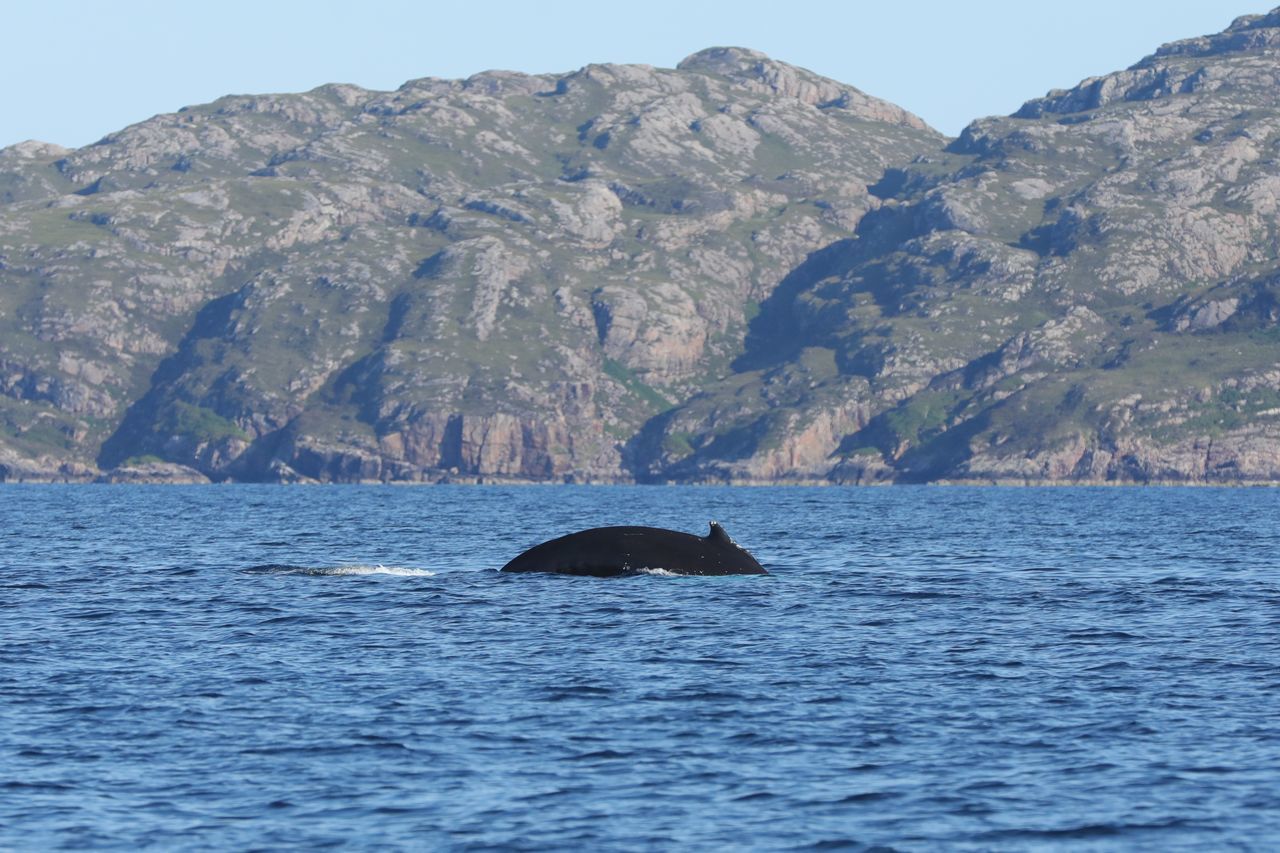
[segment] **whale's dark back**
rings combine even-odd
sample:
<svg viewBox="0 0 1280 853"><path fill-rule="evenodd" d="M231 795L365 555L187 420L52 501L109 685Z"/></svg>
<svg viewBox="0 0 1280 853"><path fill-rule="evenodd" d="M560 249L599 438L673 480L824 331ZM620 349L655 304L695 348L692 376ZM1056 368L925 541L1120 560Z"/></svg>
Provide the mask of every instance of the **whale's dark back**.
<svg viewBox="0 0 1280 853"><path fill-rule="evenodd" d="M713 523L707 537L659 528L627 526L596 528L575 533L540 544L514 558L501 570L505 572L545 572L602 577L613 576L643 569L658 569L682 575L706 575L767 574L764 568L746 551L734 543L719 525Z"/></svg>

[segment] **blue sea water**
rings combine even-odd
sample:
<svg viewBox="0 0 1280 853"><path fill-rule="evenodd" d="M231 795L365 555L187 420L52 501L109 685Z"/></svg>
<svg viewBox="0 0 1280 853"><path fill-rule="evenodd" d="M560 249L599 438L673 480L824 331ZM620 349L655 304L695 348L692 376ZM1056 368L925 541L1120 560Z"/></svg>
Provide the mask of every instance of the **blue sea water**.
<svg viewBox="0 0 1280 853"><path fill-rule="evenodd" d="M1280 840L1280 492L1269 490L1137 489L526 487L274 487L0 486L0 848L384 847L470 849L1277 849ZM515 553L554 535L601 524L650 524L701 532L715 518L773 572L769 577L598 579L496 572Z"/></svg>

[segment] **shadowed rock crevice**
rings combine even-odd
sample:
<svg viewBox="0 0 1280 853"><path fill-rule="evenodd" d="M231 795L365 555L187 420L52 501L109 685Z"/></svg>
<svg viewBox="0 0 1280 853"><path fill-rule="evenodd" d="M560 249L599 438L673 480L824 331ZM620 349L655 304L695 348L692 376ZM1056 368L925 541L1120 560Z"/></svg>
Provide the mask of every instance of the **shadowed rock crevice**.
<svg viewBox="0 0 1280 853"><path fill-rule="evenodd" d="M854 240L841 240L812 253L797 267L788 274L759 306L759 313L749 324L743 352L731 365L734 370L740 372L758 370L794 357L808 338L800 320L797 316L795 303L798 296L824 280L833 278L844 272L853 261L856 249Z"/></svg>
<svg viewBox="0 0 1280 853"><path fill-rule="evenodd" d="M118 428L102 445L97 461L101 468L115 468L131 457L157 456L170 461L188 462L188 458L172 459L177 445L204 444L238 436L240 429L204 405L207 395L195 400L177 385L193 361L202 361L205 356L201 343L207 339L223 337L227 334L235 311L243 304L245 292L243 288L208 302L198 313L190 329L179 344L178 351L161 362L152 377L148 391L127 410ZM214 396L221 389L208 389Z"/></svg>

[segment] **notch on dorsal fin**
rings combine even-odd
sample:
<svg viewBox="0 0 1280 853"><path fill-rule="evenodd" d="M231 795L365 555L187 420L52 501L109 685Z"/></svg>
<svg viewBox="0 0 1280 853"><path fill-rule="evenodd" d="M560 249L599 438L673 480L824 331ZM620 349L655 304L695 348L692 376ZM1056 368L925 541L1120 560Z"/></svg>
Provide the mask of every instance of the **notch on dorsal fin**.
<svg viewBox="0 0 1280 853"><path fill-rule="evenodd" d="M731 545L735 544L724 529L718 522L712 521L710 524L710 531L707 537L709 540Z"/></svg>

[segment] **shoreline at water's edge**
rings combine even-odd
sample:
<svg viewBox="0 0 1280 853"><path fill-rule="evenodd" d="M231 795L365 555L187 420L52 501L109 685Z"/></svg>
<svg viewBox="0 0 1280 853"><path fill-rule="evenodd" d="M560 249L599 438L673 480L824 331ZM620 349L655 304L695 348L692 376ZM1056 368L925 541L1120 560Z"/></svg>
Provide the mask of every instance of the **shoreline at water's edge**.
<svg viewBox="0 0 1280 853"><path fill-rule="evenodd" d="M1088 487L1093 488L1212 488L1231 489L1280 487L1280 481L1270 480L1245 481L1161 480L1120 480L1006 479L942 480L918 482L894 481L878 481L870 483L835 482L828 480L703 480L648 482L632 480L542 480L487 477L450 477L430 481L386 480L361 480L289 482L156 478L111 479L99 477L26 477L0 480L0 487L8 485L44 486L49 485L122 486L212 486L251 485L287 487L382 486L407 488L440 486L501 487L623 486L642 488L673 486L755 488L817 488L852 489L908 487L1054 488Z"/></svg>
<svg viewBox="0 0 1280 853"><path fill-rule="evenodd" d="M303 485L380 485L405 486L458 485L486 486L629 485L635 486L662 485L766 487L882 487L902 485L993 487L1104 487L1141 486L1242 488L1280 486L1280 478L1238 476L1233 478L1110 478L990 477L919 479L881 477L858 479L835 476L799 476L766 478L734 476L721 472L719 476L706 475L679 479L641 478L614 472L569 473L554 477L539 477L462 473L455 470L421 470L412 478L339 477L314 478L286 469L288 476L258 479L214 478L195 468L168 462L152 462L104 470L89 464L14 467L0 463L0 485L8 483L50 484L143 485L215 485L224 484Z"/></svg>

